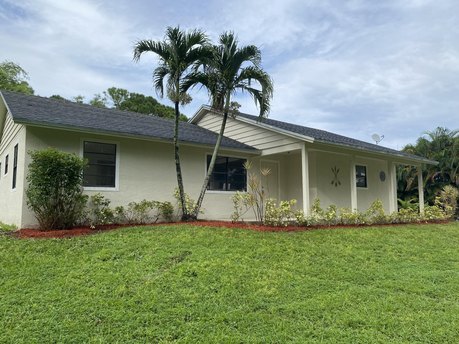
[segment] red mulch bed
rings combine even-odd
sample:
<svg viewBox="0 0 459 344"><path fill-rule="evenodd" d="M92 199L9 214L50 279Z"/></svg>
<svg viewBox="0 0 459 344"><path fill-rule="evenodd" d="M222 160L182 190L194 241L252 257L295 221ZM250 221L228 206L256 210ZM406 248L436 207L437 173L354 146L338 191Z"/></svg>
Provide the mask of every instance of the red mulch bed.
<svg viewBox="0 0 459 344"><path fill-rule="evenodd" d="M125 227L140 226L174 225L180 224L177 222L173 223L159 223L144 225L105 225L99 226L95 229L91 229L90 227L80 227L64 230L43 230L28 228L21 229L11 234L18 238L65 238L86 235L94 234ZM195 222L179 223L197 226L205 226L231 228L241 228L251 230L266 232L281 232L304 231L319 229L348 228L376 226L393 226L406 225L404 224L363 225L338 225L330 226L326 225L302 227L294 226L278 227L268 226L250 223L235 223L223 221L193 221ZM415 223L420 225L424 224L439 223L446 223L449 221L434 221L436 222Z"/></svg>

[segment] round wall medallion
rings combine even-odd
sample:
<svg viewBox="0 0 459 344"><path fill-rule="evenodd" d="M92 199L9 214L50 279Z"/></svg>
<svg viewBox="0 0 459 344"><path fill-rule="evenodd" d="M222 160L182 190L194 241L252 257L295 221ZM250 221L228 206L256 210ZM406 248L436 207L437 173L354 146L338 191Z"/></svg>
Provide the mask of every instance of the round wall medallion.
<svg viewBox="0 0 459 344"><path fill-rule="evenodd" d="M384 171L380 171L380 172L379 176L381 181L384 182L386 179L386 175Z"/></svg>

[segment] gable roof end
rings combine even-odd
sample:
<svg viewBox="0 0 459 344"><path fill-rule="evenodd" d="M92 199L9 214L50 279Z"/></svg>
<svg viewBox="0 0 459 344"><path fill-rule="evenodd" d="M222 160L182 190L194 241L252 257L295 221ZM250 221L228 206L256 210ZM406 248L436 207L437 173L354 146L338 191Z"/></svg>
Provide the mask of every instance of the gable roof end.
<svg viewBox="0 0 459 344"><path fill-rule="evenodd" d="M368 152L393 156L405 160L414 161L418 163L437 165L439 162L393 149L344 136L336 134L323 130L303 126L271 119L267 118L263 118L245 113L239 113L236 117L236 119L256 126L277 132L281 134L297 137L307 142L314 142L348 148ZM190 120L191 123L197 123L208 112L212 111L210 107L206 106L202 106L195 115Z"/></svg>

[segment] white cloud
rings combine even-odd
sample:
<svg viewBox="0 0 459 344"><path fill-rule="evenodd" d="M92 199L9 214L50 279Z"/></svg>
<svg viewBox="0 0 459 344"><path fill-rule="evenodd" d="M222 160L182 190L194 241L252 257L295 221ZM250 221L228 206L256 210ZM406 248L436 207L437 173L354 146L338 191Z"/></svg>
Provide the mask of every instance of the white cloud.
<svg viewBox="0 0 459 344"><path fill-rule="evenodd" d="M161 39L166 26L180 25L184 28L203 28L215 40L222 31L235 30L242 44L254 44L261 47L265 69L274 77L275 91L270 117L328 130L368 141L374 132L385 135L384 144L397 148L414 140L424 131L443 125L455 130L459 122L459 25L458 21L459 5L458 1L394 0L377 2L360 0L346 1L335 0L231 1L217 0L208 2L176 0L167 3L157 0L128 2L123 0L77 1L37 0L16 1L4 0L0 5L0 38L2 45L0 60L8 59L17 62L30 74L32 85L40 95L60 94L69 97L81 94L89 97L112 86L122 87L137 92L152 94L151 74L156 62L154 55L145 55L138 64L132 63L132 46L137 39ZM183 110L190 116L207 98L205 91L194 91L194 102ZM245 97L236 97L246 112L257 113L252 99Z"/></svg>

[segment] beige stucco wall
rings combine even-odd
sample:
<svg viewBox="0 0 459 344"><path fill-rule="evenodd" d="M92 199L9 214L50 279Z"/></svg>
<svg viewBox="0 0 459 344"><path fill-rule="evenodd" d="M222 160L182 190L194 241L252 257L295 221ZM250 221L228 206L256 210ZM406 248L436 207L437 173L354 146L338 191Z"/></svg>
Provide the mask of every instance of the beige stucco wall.
<svg viewBox="0 0 459 344"><path fill-rule="evenodd" d="M85 191L89 196L99 192L111 200L113 206L124 205L132 201L140 201L144 199L175 202L172 193L177 184L173 154L173 146L169 143L156 142L127 138L123 138L100 135L48 129L28 127L27 132L27 144L29 149L42 149L48 147L55 147L64 151L81 155L83 140L117 143L119 155L119 186L117 191ZM212 154L212 147L182 146L181 147L182 168L185 190L192 198L197 199L206 171L206 154ZM207 191L203 204L203 213L200 218L229 220L232 210L231 192ZM35 225L35 220L32 213L24 206L22 226ZM221 155L235 156L247 158L248 154L230 152L222 150ZM30 162L27 156L26 165Z"/></svg>
<svg viewBox="0 0 459 344"><path fill-rule="evenodd" d="M310 197L311 203L316 197L320 200L323 208L327 208L330 204L334 204L339 207L348 208L352 208L351 197L351 173L355 173L354 165L364 165L367 169L367 188L356 188L357 200L356 206L359 211L365 211L374 201L378 199L382 201L386 212L389 212L390 185L387 160L380 159L370 155L356 155L344 150L336 149L336 152L318 150L309 152L310 190ZM335 167L339 169L338 176L339 185L331 184L335 176L331 169ZM386 181L380 181L380 174L381 170L386 174Z"/></svg>
<svg viewBox="0 0 459 344"><path fill-rule="evenodd" d="M25 129L22 125L18 125L13 122L10 114L7 113L1 137L0 150L0 160L1 164L0 179L0 221L9 224L21 225L22 210L24 199L23 195L25 174L23 168L26 151L25 146L26 133ZM14 146L18 144L18 163L16 183L16 188L12 189L14 154ZM8 172L5 176L5 161L7 154L9 162Z"/></svg>
<svg viewBox="0 0 459 344"><path fill-rule="evenodd" d="M390 195L389 192L390 184L388 172L388 165L387 161L365 157L356 157L355 162L359 165L363 165L367 166L367 188L357 188L357 202L359 210L366 210L374 201L378 199L382 201L386 212L389 212L389 199ZM386 179L383 181L380 180L380 172L384 172Z"/></svg>

